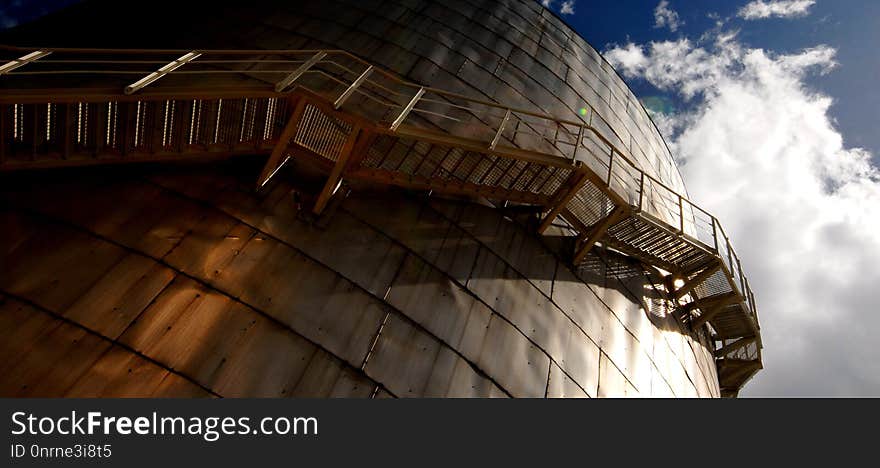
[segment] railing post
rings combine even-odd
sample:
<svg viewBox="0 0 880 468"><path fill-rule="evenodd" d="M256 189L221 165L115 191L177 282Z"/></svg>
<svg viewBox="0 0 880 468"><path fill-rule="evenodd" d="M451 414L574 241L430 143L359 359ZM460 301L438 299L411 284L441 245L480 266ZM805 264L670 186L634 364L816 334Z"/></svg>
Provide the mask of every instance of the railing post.
<svg viewBox="0 0 880 468"><path fill-rule="evenodd" d="M151 73L145 77L130 85L123 90L126 95L130 95L136 92L175 70L199 57L201 54L195 51L192 51L165 65L155 72Z"/></svg>
<svg viewBox="0 0 880 468"><path fill-rule="evenodd" d="M327 53L323 51L319 51L294 71L275 85L275 92L280 92L287 88L296 80L327 55Z"/></svg>
<svg viewBox="0 0 880 468"><path fill-rule="evenodd" d="M716 254L719 254L719 247L717 234L717 230L716 226L717 220L713 215L712 217L712 227L713 239L715 251Z"/></svg>
<svg viewBox="0 0 880 468"><path fill-rule="evenodd" d="M681 235L682 234L684 234L684 212L683 208L684 204L683 198L680 194L678 195L680 220L679 226Z"/></svg>
<svg viewBox="0 0 880 468"><path fill-rule="evenodd" d="M608 173L607 179L606 183L609 188L611 188L612 164L613 166L614 158L614 149L612 146L611 151L609 156Z"/></svg>
<svg viewBox="0 0 880 468"><path fill-rule="evenodd" d="M580 124L578 132L577 139L574 145L572 155L572 161L576 160L577 153L582 141L584 130L584 126Z"/></svg>
<svg viewBox="0 0 880 468"><path fill-rule="evenodd" d="M344 103L354 92L367 79L374 69L372 65L369 65L361 75L344 91L334 103L334 109L339 109Z"/></svg>
<svg viewBox="0 0 880 468"><path fill-rule="evenodd" d="M638 202L638 211L641 212L643 208L644 189L645 185L645 174L642 170L640 177L639 199Z"/></svg>
<svg viewBox="0 0 880 468"><path fill-rule="evenodd" d="M728 257L728 264L730 268L731 271L733 271L732 253L732 249L729 241L730 240L725 237L726 245Z"/></svg>
<svg viewBox="0 0 880 468"><path fill-rule="evenodd" d="M744 278L744 289L742 293L746 301L746 302L750 309L752 308L751 297L751 292L749 284L747 278Z"/></svg>
<svg viewBox="0 0 880 468"><path fill-rule="evenodd" d="M501 138L505 127L509 120L511 116L511 112L508 108L501 122L491 143L489 149L494 150Z"/></svg>
<svg viewBox="0 0 880 468"><path fill-rule="evenodd" d="M25 65L33 62L50 54L52 52L41 50L39 50L13 60L2 65L0 65L0 75L5 74Z"/></svg>
<svg viewBox="0 0 880 468"><path fill-rule="evenodd" d="M392 131L396 131L399 126L403 123L409 114L413 109L425 92L425 88L421 87L393 122L390 128Z"/></svg>

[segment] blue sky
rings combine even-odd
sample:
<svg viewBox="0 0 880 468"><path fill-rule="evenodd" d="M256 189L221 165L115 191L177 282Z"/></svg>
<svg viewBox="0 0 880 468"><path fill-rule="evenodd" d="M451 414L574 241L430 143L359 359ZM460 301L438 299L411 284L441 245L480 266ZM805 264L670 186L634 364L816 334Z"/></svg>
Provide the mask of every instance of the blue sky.
<svg viewBox="0 0 880 468"><path fill-rule="evenodd" d="M875 155L880 155L880 132L875 128L880 119L880 94L876 84L880 76L880 58L875 47L880 41L880 2L873 0L832 0L818 1L809 8L810 14L795 21L784 18L771 18L760 21L750 21L737 17L738 10L746 3L727 0L671 0L668 7L677 14L681 23L674 33L667 27L655 27L654 11L658 3L650 0L576 0L570 3L575 14L563 14L566 21L597 48L606 49L610 44L637 43L686 37L697 37L711 29L717 21L709 15L730 18L728 26L739 30L739 39L742 43L785 53L816 44L826 44L836 49L839 66L834 72L810 78L809 83L835 99L831 112L841 130L848 145L867 148ZM0 0L0 29L10 27L73 3L77 0ZM656 90L642 81L629 80L639 97L648 98L656 95ZM554 11L560 12L564 0L554 0L549 3Z"/></svg>
<svg viewBox="0 0 880 468"><path fill-rule="evenodd" d="M876 84L880 78L880 54L876 54L876 45L880 43L880 2L873 0L819 0L809 8L806 16L791 18L774 17L760 20L747 20L737 16L738 11L746 4L747 0L670 0L667 7L677 14L681 23L674 32L667 27L655 27L654 11L660 0L576 0L573 4L574 13L561 16L586 39L602 51L611 44L638 43L700 37L714 27L717 20L708 15L714 15L727 20L725 28L739 30L738 40L748 46L759 47L781 53L789 53L819 44L824 44L836 49L838 66L834 71L825 75L808 77L807 83L835 99L830 113L836 120L848 145L867 148L875 155L880 155L880 132L876 128L880 118L880 92ZM639 97L654 96L657 90L640 80L628 80ZM550 8L559 13L563 0L553 0Z"/></svg>
<svg viewBox="0 0 880 468"><path fill-rule="evenodd" d="M639 0L598 1L576 0L567 4L565 19L605 55L650 109L680 166L690 197L717 215L729 233L755 291L761 317L765 368L742 392L748 396L880 396L880 354L875 345L880 328L880 317L873 294L880 280L880 133L876 131L880 96L875 84L880 73L880 58L875 49L880 32L880 3L873 0ZM549 8L562 14L562 0L553 0Z"/></svg>
<svg viewBox="0 0 880 468"><path fill-rule="evenodd" d="M875 344L880 333L880 315L874 297L880 278L880 133L875 128L880 118L880 94L875 84L880 76L880 1L870 0L542 0L604 54L647 105L678 162L691 198L720 218L741 258L758 302L762 328L765 369L744 390L746 396L880 396L880 352ZM0 0L0 28L9 27L76 1L72 0Z"/></svg>

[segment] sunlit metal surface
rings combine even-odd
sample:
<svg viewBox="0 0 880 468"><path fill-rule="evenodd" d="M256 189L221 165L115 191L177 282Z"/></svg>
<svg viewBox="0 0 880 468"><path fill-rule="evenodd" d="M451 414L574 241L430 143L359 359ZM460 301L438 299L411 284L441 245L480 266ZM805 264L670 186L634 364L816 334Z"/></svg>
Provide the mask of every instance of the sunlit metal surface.
<svg viewBox="0 0 880 468"><path fill-rule="evenodd" d="M718 220L689 200L664 145L640 105L598 56L592 57L598 68L588 64L583 52L596 52L565 29L549 34L548 38L562 31L576 57L569 57L569 74L599 73L601 85L626 95L623 106L609 106L607 97L578 101L571 112L549 113L538 107L524 107L520 98L477 98L403 78L375 63L343 50L287 50L255 49L199 50L199 57L180 68L180 60L193 52L182 50L39 49L53 60L41 60L7 73L0 80L3 128L0 170L46 167L226 157L233 155L271 155L257 183L265 186L285 161L300 159L325 167L329 176L312 209L319 214L344 181L372 183L535 206L545 213L539 231L544 232L558 221L570 226L575 245L574 262L586 263L596 242L670 274L667 288L682 323L708 329L714 342L720 389L731 396L761 367L761 345L754 298L739 260ZM132 75L155 76L156 64L179 64L160 68L161 75L137 88L126 87ZM470 60L462 63L459 74L465 81L476 77ZM538 81L552 80L545 72L532 69ZM12 48L7 52L15 57L28 50ZM574 87L583 77L567 81Z"/></svg>

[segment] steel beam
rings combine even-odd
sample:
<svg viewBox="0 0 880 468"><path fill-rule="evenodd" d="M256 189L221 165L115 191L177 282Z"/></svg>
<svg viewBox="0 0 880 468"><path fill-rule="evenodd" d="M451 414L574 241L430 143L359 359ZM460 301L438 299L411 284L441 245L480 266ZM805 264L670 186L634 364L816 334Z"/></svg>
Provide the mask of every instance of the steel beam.
<svg viewBox="0 0 880 468"><path fill-rule="evenodd" d="M586 174L585 166L581 163L577 162L577 168L569 177L565 184L557 190L557 192L553 197L549 211L538 228L538 233L543 234L550 226L555 219L568 204L578 192L589 180Z"/></svg>
<svg viewBox="0 0 880 468"><path fill-rule="evenodd" d="M605 233L610 227L625 217L625 209L621 207L616 207L611 213L594 226L586 239L580 246L575 254L573 262L576 265L583 261L589 251L595 244Z"/></svg>
<svg viewBox="0 0 880 468"><path fill-rule="evenodd" d="M712 296L687 305L696 304L690 308L686 308L686 310L692 310L695 308L701 308L701 315L692 322L692 327L695 331L711 320L722 310L728 306L741 300L741 297L735 293L726 293L718 297Z"/></svg>
<svg viewBox="0 0 880 468"><path fill-rule="evenodd" d="M720 261L717 265L708 267L692 279L688 281L681 287L674 291L672 295L673 299L678 300L686 294L690 292L700 284L708 279L721 269Z"/></svg>
<svg viewBox="0 0 880 468"><path fill-rule="evenodd" d="M352 169L347 177L354 179L381 184L391 185L414 190L421 190L453 195L484 198L537 205L542 205L548 202L548 197L542 195L497 187L481 186L472 183L452 180L436 179L420 176L415 176L383 169L379 169L364 167L354 168L350 161L349 165Z"/></svg>
<svg viewBox="0 0 880 468"><path fill-rule="evenodd" d="M294 137L306 105L306 100L301 98L296 101L294 109L274 148L262 170L257 182L257 189L261 188L267 184L271 177L275 175L280 168L286 162L286 158L282 159L290 141Z"/></svg>
<svg viewBox="0 0 880 468"><path fill-rule="evenodd" d="M360 127L356 125L346 140L338 158L322 190L319 194L313 208L313 214L320 215L333 195L337 192L343 181L343 174L348 165L355 147L355 142L360 138L365 138L367 135L362 135Z"/></svg>
<svg viewBox="0 0 880 468"><path fill-rule="evenodd" d="M741 338L720 348L714 352L714 357L719 358L738 350L748 345L756 340L756 337L753 336Z"/></svg>

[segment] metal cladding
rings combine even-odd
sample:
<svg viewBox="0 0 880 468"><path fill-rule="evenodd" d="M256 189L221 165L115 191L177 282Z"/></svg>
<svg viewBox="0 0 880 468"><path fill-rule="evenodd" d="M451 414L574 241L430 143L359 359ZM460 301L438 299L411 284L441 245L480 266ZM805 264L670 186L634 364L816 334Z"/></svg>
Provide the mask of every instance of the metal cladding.
<svg viewBox="0 0 880 468"><path fill-rule="evenodd" d="M0 168L52 165L98 165L103 161L167 161L250 154L250 159L220 165L79 169L75 177L29 173L3 183L0 243L1 396L439 396L462 397L731 396L760 368L760 342L750 287L718 221L682 196L685 189L666 146L641 104L599 54L552 13L532 1L377 1L267 2L259 0L212 15L189 4L168 19L162 2L128 22L111 21L122 7L111 1L88 1L0 38L21 45L39 45L41 30L63 38L75 27L80 47L112 46L187 49L119 88L119 95L44 103L38 91L0 99L0 115L14 122L13 144L0 142ZM208 90L160 98L162 86L172 89L197 64L222 63L212 49L296 50L303 58L250 100L210 95ZM426 106L445 96L438 89L504 106L483 147L457 147L466 135L487 133L465 120L440 138L406 124L433 116ZM374 110L361 90L393 74L417 84L378 127L359 134ZM528 127L548 121L543 115L584 125L556 122L555 149L561 128L576 128L564 158L523 151L517 121ZM315 97L327 82L303 76L347 53L357 67L326 100ZM611 150L602 177L586 177L584 124ZM57 51L44 50L37 59L9 61L10 76ZM255 156L272 152L254 192ZM450 154L472 166L459 184ZM273 66L270 56L252 68L249 79ZM682 287L655 270L645 263L674 273ZM384 186L431 191L429 197ZM281 92L304 93L306 97L288 101ZM535 214L548 213L535 235ZM349 155L358 160L353 171L347 169ZM71 129L56 131L62 118ZM615 250L590 249L597 242Z"/></svg>
<svg viewBox="0 0 880 468"><path fill-rule="evenodd" d="M252 193L253 169L236 162L232 166L88 171L79 169L73 181L64 175L24 174L4 185L0 321L1 394L5 396L333 396L568 397L642 395L673 396L719 396L715 366L704 334L692 334L672 314L650 276L636 263L620 256L593 251L582 268L571 270L558 242L547 243L497 209L468 202L379 193L351 195L317 223L301 219L293 201L297 183L276 177L262 196Z"/></svg>

